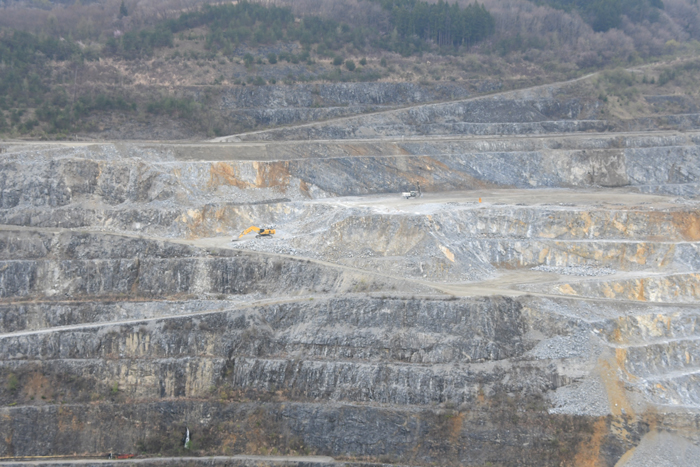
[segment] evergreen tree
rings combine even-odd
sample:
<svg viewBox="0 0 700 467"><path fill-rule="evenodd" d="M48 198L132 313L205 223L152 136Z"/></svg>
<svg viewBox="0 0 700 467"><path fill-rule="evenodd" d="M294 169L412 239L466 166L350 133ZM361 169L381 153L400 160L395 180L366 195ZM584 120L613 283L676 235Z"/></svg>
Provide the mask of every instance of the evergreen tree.
<svg viewBox="0 0 700 467"><path fill-rule="evenodd" d="M128 11L126 6L124 2L124 0L122 0L119 11L119 17L120 19L126 16L128 16Z"/></svg>
<svg viewBox="0 0 700 467"><path fill-rule="evenodd" d="M495 20L485 7L476 2L462 9L457 3L451 4L443 0L433 4L418 0L380 0L381 6L391 12L392 25L399 36L405 38L416 36L424 40L431 41L441 46L458 46L464 44L468 45L483 39L495 31Z"/></svg>

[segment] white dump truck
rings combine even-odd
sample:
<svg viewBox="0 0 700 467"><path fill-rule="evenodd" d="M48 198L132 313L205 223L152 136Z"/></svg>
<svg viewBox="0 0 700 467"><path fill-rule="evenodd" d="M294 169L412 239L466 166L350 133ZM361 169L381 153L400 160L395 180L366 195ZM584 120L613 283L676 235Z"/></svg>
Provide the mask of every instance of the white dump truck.
<svg viewBox="0 0 700 467"><path fill-rule="evenodd" d="M418 183L417 188L417 190L407 191L408 192L403 192L402 195L405 199L414 198L422 196L420 185Z"/></svg>

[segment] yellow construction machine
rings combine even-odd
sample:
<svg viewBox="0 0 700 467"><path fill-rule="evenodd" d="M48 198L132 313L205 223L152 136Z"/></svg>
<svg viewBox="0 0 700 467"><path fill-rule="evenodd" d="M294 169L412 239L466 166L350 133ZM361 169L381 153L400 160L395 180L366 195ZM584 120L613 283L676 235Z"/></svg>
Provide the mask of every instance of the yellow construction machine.
<svg viewBox="0 0 700 467"><path fill-rule="evenodd" d="M264 228L259 228L255 226L251 226L245 230L239 235L239 239L244 236L251 232L256 231L257 233L256 238L265 237L270 237L276 233L276 229Z"/></svg>

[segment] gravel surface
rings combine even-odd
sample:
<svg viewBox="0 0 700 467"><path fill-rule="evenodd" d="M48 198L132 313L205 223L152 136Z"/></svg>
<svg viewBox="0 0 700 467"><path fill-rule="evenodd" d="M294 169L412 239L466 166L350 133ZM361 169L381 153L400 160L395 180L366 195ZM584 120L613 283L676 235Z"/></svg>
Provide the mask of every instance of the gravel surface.
<svg viewBox="0 0 700 467"><path fill-rule="evenodd" d="M641 442L634 450L631 457L625 463L617 464L621 467L688 467L700 465L700 447L692 443L686 439L666 432L651 432L643 438Z"/></svg>
<svg viewBox="0 0 700 467"><path fill-rule="evenodd" d="M561 275L582 276L603 276L615 274L617 271L612 269L603 267L604 268L589 266L565 266L565 267L541 265L531 269L536 271L556 273Z"/></svg>
<svg viewBox="0 0 700 467"><path fill-rule="evenodd" d="M582 382L560 387L551 394L550 398L554 406L549 412L556 414L568 414L598 416L607 416L610 412L606 391L601 381L596 377L590 377Z"/></svg>
<svg viewBox="0 0 700 467"><path fill-rule="evenodd" d="M569 336L558 336L542 341L526 355L539 359L554 359L583 357L590 354L590 347L589 342L591 334L590 330L585 327L581 327Z"/></svg>

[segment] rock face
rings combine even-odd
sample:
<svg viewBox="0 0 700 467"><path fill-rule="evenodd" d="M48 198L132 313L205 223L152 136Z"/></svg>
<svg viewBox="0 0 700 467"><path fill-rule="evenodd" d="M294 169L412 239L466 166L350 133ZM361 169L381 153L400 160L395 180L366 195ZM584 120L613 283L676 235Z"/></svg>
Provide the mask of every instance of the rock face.
<svg viewBox="0 0 700 467"><path fill-rule="evenodd" d="M303 123L385 110L408 105L437 101L443 101L468 98L471 94L464 86L450 83L445 84L421 85L414 83L343 83L337 84L291 85L236 87L226 91L221 95L219 105L222 112L229 120L241 127L274 126Z"/></svg>
<svg viewBox="0 0 700 467"><path fill-rule="evenodd" d="M2 431L13 434L11 443L3 445L6 454L38 455L132 449L135 443L147 450L171 441L173 426L188 424L212 452L221 452L221 445L239 453L261 436L269 446L287 450L290 437L322 454L387 455L409 462L483 463L523 456L535 460L546 454L561 459L594 430L609 430L607 418L547 415L542 395L571 383L571 375L552 366L552 361L527 355L542 341L534 336L534 329L566 338L562 323L546 324L551 318L526 308L527 304L509 299L425 300L347 298L199 313L195 315L92 325L70 324L54 332L20 333L2 338L3 372L17 378L21 394L4 389L3 400L42 398L40 402L5 409ZM633 442L646 432L645 426L627 421ZM568 432L554 451L546 439L555 436L555 429ZM608 448L622 452L630 446L611 438ZM50 401L58 397L69 402L56 406ZM569 322L579 334L584 323ZM493 452L493 443L504 444L505 449ZM42 432L33 431L39 419Z"/></svg>
<svg viewBox="0 0 700 467"><path fill-rule="evenodd" d="M247 295L261 293L276 295L274 291L286 296L297 294L350 290L357 285L358 275L350 271L346 272L316 264L310 265L298 260L226 251L204 251L186 246L128 238L89 234L43 234L9 230L0 232L1 245L12 251L11 256L21 255L22 248L28 248L32 259L0 261L3 265L0 273L1 299L65 299L121 297L125 299L166 298L197 293L208 295ZM400 283L386 279L386 289L400 289ZM374 288L377 284L369 283L367 287Z"/></svg>
<svg viewBox="0 0 700 467"><path fill-rule="evenodd" d="M698 203L700 157L697 133L587 134L580 130L609 128L596 119L596 102L539 88L526 92L427 106L240 136L248 142L183 144L4 144L0 169L0 457L119 453L139 453L146 465L340 465L331 459L305 456L332 456L347 464L578 466L641 465L636 449L666 463L670 455L659 440L681 447L688 459L700 446L699 326L700 221ZM297 95L251 90L233 97L239 110L263 119L263 105L307 107L322 98L325 105L385 106L407 99L446 99L449 86L426 98L409 85L299 87ZM237 237L249 225L277 228L274 238ZM185 426L193 433L189 452L180 443ZM419 188L424 196L402 200L399 192ZM309 135L335 141L303 141ZM505 133L519 137L475 137ZM169 459L189 453L199 458Z"/></svg>
<svg viewBox="0 0 700 467"><path fill-rule="evenodd" d="M372 85L348 85L304 86L293 88L299 94L291 97L287 88L266 90L236 90L231 100L226 95L222 100L222 108L233 108L228 118L241 123L241 127L290 125L304 121L312 123L236 134L219 138L215 141L253 141L339 139L373 139L460 135L496 136L531 135L606 131L695 130L700 129L700 115L694 107L684 107L680 115L663 115L622 120L601 118L604 103L588 95L593 91L578 87L580 79L568 82L471 98L465 90L453 85L440 85L433 87L417 86L413 84L379 83ZM678 96L648 96L647 100L651 103L670 98L677 101ZM485 83L478 92L489 92L495 89ZM422 103L432 100L449 100L453 102L437 103ZM250 107L255 103L261 104L264 110ZM408 107L390 109L387 105Z"/></svg>
<svg viewBox="0 0 700 467"><path fill-rule="evenodd" d="M368 115L349 117L294 127L273 129L219 138L218 141L291 140L396 138L420 136L467 135L506 135L564 133L607 130L611 124L596 117L600 104L597 100L576 98L558 98L550 95L550 90L544 89L537 93L512 92L493 97L484 97L442 104L431 104L381 112Z"/></svg>
<svg viewBox="0 0 700 467"><path fill-rule="evenodd" d="M242 147L101 145L64 149L13 152L11 148L3 158L0 185L0 221L5 224L41 227L74 227L100 225L110 229L166 235L202 235L243 230L248 222L277 222L295 215L282 203L340 196L391 193L420 186L427 192L497 188L560 188L633 187L645 193L696 196L700 186L698 138L696 134L666 136L626 137L600 136L589 138L557 137L520 140L438 141L330 143L324 158L324 145L315 143L284 144L276 143ZM209 160L192 161L198 154ZM303 209L324 209L315 205Z"/></svg>

